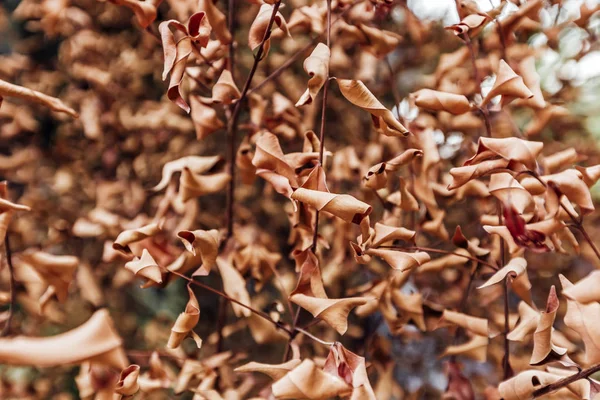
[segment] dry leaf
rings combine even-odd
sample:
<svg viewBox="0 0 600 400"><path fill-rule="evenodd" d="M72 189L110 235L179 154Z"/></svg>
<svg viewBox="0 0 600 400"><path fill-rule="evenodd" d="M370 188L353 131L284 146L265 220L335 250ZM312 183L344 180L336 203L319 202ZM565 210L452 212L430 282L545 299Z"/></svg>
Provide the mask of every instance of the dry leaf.
<svg viewBox="0 0 600 400"><path fill-rule="evenodd" d="M339 334L343 335L348 330L348 323L347 318L352 309L358 306L366 304L369 298L360 297L352 298L330 299L326 298L312 297L299 293L290 296L290 300L308 311L316 318L320 318L334 328Z"/></svg>
<svg viewBox="0 0 600 400"><path fill-rule="evenodd" d="M199 349L202 344L202 339L193 331L194 327L198 324L200 316L200 309L199 304L189 284L187 288L188 289L189 299L186 305L184 312L180 313L175 323L171 329L171 333L167 344L167 348L174 349L179 347L184 338L191 335Z"/></svg>
<svg viewBox="0 0 600 400"><path fill-rule="evenodd" d="M321 88L322 88L329 76L329 68L330 50L326 45L319 42L311 54L304 62L303 66L305 71L309 74L310 78L308 82L308 89L305 91L296 104L296 107L304 106L313 102Z"/></svg>
<svg viewBox="0 0 600 400"><path fill-rule="evenodd" d="M515 99L531 99L534 95L525 84L522 77L517 75L504 60L500 60L495 82L492 88L482 101L481 106L483 106L490 102L493 97L500 95L502 96L500 104L503 107Z"/></svg>
<svg viewBox="0 0 600 400"><path fill-rule="evenodd" d="M341 92L344 97L353 104L371 113L373 121L376 127L381 129L382 133L387 136L406 136L409 132L393 115L391 111L384 107L361 81L344 79L337 79L338 84Z"/></svg>
<svg viewBox="0 0 600 400"><path fill-rule="evenodd" d="M26 365L44 368L82 363L87 361L106 365L120 370L125 368L128 364L126 355L122 347L122 340L114 328L114 324L107 310L102 309L95 312L90 319L78 327L64 333L48 337L39 337L17 336L10 338L0 338L0 362L10 365Z"/></svg>
<svg viewBox="0 0 600 400"><path fill-rule="evenodd" d="M10 83L0 79L0 105L1 107L3 97L14 97L23 99L32 102L44 105L54 111L63 112L74 118L78 118L78 113L74 110L63 103L60 99L46 95L40 92Z"/></svg>
<svg viewBox="0 0 600 400"><path fill-rule="evenodd" d="M138 276L141 276L159 284L163 283L161 269L153 258L150 254L147 249L144 249L140 258L135 257L132 261L130 261L125 264L125 268L129 270Z"/></svg>
<svg viewBox="0 0 600 400"><path fill-rule="evenodd" d="M262 4L258 13L251 25L248 34L248 46L254 51L260 46L268 28L271 17L273 13L274 5L266 4ZM273 26L279 27L283 32L289 36L291 36L287 26L287 23L282 14L278 11L275 16ZM269 32L264 45L264 55L268 54L270 47L270 36L271 32Z"/></svg>
<svg viewBox="0 0 600 400"><path fill-rule="evenodd" d="M344 194L337 194L307 189L301 187L294 190L290 198L309 205L320 211L327 212L347 222L358 224L371 213L372 207L350 195Z"/></svg>
<svg viewBox="0 0 600 400"><path fill-rule="evenodd" d="M422 89L411 94L411 96L414 100L417 106L431 110L438 111L445 111L455 115L463 114L470 111L472 108L468 100L465 96L456 94L437 91L429 89Z"/></svg>
<svg viewBox="0 0 600 400"><path fill-rule="evenodd" d="M320 399L331 398L343 394L348 393L352 390L347 383L336 377L321 370L317 366L312 360L306 359L296 367L272 385L273 395L278 398L283 399Z"/></svg>
<svg viewBox="0 0 600 400"><path fill-rule="evenodd" d="M220 240L220 235L218 231L214 229L209 231L202 230L188 231L180 231L177 235L181 240L187 250L195 256L201 255L202 264L191 276L205 276L209 274L216 262Z"/></svg>

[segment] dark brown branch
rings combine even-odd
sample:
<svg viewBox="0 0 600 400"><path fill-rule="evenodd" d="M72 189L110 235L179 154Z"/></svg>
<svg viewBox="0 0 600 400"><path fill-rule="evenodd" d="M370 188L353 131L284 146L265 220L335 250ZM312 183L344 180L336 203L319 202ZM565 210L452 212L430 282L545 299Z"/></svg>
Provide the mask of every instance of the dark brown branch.
<svg viewBox="0 0 600 400"><path fill-rule="evenodd" d="M14 275L14 267L12 261L12 254L9 237L9 233L7 230L5 237L4 244L6 257L6 261L8 266L10 283L10 295L8 315L0 336L5 336L10 333L11 326L12 320L14 314L14 310L16 302L16 281Z"/></svg>
<svg viewBox="0 0 600 400"><path fill-rule="evenodd" d="M254 60L253 65L247 78L241 93L240 99L236 102L233 108L232 114L228 121L227 130L229 153L228 162L228 171L230 176L230 180L227 193L226 217L227 223L227 238L231 237L233 233L234 218L235 182L236 162L235 164L236 150L237 124L244 101L249 91L251 84L260 62L263 57L265 44L271 34L271 30L281 3L279 0L273 6L273 10L268 24Z"/></svg>
<svg viewBox="0 0 600 400"><path fill-rule="evenodd" d="M562 388L572 383L582 379L585 379L597 372L600 371L600 364L591 367L585 370L581 370L581 371L573 375L564 378L549 385L543 387L533 392L532 397L537 398L549 394Z"/></svg>
<svg viewBox="0 0 600 400"><path fill-rule="evenodd" d="M259 90L269 82L275 79L284 71L288 68L301 57L305 53L316 45L326 33L325 31L312 39L309 43L302 48L297 51L287 59L287 61L277 68L261 82L253 88L249 90L249 94ZM340 13L338 17L331 23L331 26L335 25L338 21L342 19L345 14L356 5L361 3L365 0L358 0L351 4L344 10Z"/></svg>
<svg viewBox="0 0 600 400"><path fill-rule="evenodd" d="M235 0L228 0L228 29L232 37L228 47L229 51L228 68L231 73L233 81L235 82L235 75L234 71L235 67L235 36L234 38L235 30L235 21L234 16L235 16L234 12Z"/></svg>
<svg viewBox="0 0 600 400"><path fill-rule="evenodd" d="M453 255L459 256L481 264L490 268L497 271L498 267L490 263L474 257L459 253L447 250L438 249L418 246L410 246L406 247L402 246L380 246L379 248L385 249L408 250L415 250L436 253L440 254Z"/></svg>
<svg viewBox="0 0 600 400"><path fill-rule="evenodd" d="M326 118L327 100L329 81L329 72L323 87L322 105L321 112L320 135L319 164L321 167L323 164L324 152L325 130ZM331 0L327 0L327 30L326 28L327 36L326 43L328 48L331 49ZM318 238L319 210L317 209L315 213L315 222L312 247L312 251L316 253Z"/></svg>
<svg viewBox="0 0 600 400"><path fill-rule="evenodd" d="M513 375L510 363L510 343L508 337L510 329L509 322L509 285L508 276L504 278L503 287L504 315L504 329L503 333L504 343L503 370L504 381ZM505 264L505 240L500 236L500 254L499 267L503 268ZM503 225L503 220L502 205L499 199L497 202L497 212L500 225Z"/></svg>
<svg viewBox="0 0 600 400"><path fill-rule="evenodd" d="M242 307L247 309L253 313L272 323L278 328L283 330L291 336L294 332L284 325L274 320L267 314L263 312L241 302L214 288L188 277L185 275L175 271L166 270L166 272L171 273L187 281L191 284L200 287L213 293L218 295L228 301L236 304Z"/></svg>

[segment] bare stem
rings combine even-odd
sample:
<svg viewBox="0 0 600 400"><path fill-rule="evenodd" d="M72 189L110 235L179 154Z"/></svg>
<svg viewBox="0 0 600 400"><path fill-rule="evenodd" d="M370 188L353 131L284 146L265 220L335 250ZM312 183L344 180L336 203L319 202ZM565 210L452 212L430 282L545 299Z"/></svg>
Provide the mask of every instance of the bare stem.
<svg viewBox="0 0 600 400"><path fill-rule="evenodd" d="M321 112L320 135L319 161L319 165L323 166L324 151L325 131L327 100L329 81L329 72L323 87L322 106ZM327 36L326 43L328 48L331 49L331 0L327 0L327 30L326 28ZM319 210L317 209L315 213L315 223L313 236L312 251L316 253L318 238Z"/></svg>
<svg viewBox="0 0 600 400"><path fill-rule="evenodd" d="M478 69L476 62L476 56L472 41L468 33L464 33L463 36L466 45L469 50L474 77L477 87L479 93L480 86L481 80L480 82L480 77Z"/></svg>
<svg viewBox="0 0 600 400"><path fill-rule="evenodd" d="M235 39L234 35L235 31L235 13L234 15L235 0L228 0L228 29L232 37L231 41L229 44L229 53L228 68L231 73L233 81L235 82L234 68L235 66Z"/></svg>
<svg viewBox="0 0 600 400"><path fill-rule="evenodd" d="M290 300L289 299L289 295L287 292L283 283L283 280L281 276L277 270L275 266L274 266L269 263L267 263L269 266L275 277L279 287L281 294L285 299L289 313L290 313L290 317L291 319L293 314L294 315L293 307Z"/></svg>
<svg viewBox="0 0 600 400"><path fill-rule="evenodd" d="M504 316L504 330L503 334L504 340L503 373L504 380L508 379L512 374L512 369L510 363L510 344L508 336L510 330L509 321L509 285L508 276L504 279L503 286ZM499 267L502 268L505 264L505 241L501 236L500 241L500 254ZM502 203L497 199L497 212L500 226L503 225Z"/></svg>
<svg viewBox="0 0 600 400"><path fill-rule="evenodd" d="M284 71L288 68L310 49L314 47L317 42L327 33L323 32L315 37L306 45L297 51L287 59L287 61L277 68L261 82L253 88L249 90L249 94L259 90L269 82L276 78ZM343 16L356 5L361 3L366 0L357 0L340 13L336 19L331 23L331 26L335 25L338 21L342 20Z"/></svg>
<svg viewBox="0 0 600 400"><path fill-rule="evenodd" d="M476 276L479 270L480 265L478 262L474 267L470 274L469 279L462 298L458 308L458 312L464 313L466 309L468 297L469 297L472 286ZM459 335L461 331L460 329L457 329L454 335L453 342L456 345L458 341ZM456 361L456 355L452 355L449 359L454 362Z"/></svg>
<svg viewBox="0 0 600 400"><path fill-rule="evenodd" d="M411 246L407 247L399 246L380 246L380 248L385 249L408 250L415 250L436 253L450 255L454 255L465 258L470 260L481 264L490 268L494 270L498 270L498 267L490 263L474 257L467 255L447 250L438 249L418 246Z"/></svg>
<svg viewBox="0 0 600 400"><path fill-rule="evenodd" d="M311 333L304 329L300 328L295 328L296 330L297 331L312 339L317 342L327 346L331 346L335 343L334 342L330 342L324 341L321 339L311 334Z"/></svg>
<svg viewBox="0 0 600 400"><path fill-rule="evenodd" d="M6 336L10 332L13 315L16 302L16 281L14 275L14 267L12 261L12 254L9 237L9 233L7 230L5 237L4 246L5 244L6 259L8 267L10 278L10 300L8 314L5 324L0 335L1 336Z"/></svg>
<svg viewBox="0 0 600 400"><path fill-rule="evenodd" d="M278 328L283 330L291 336L294 332L284 325L274 320L267 314L263 312L241 302L214 288L188 277L187 276L176 271L167 270L168 273L171 273L187 281L191 284L200 287L213 293L218 295L226 300L241 306L242 307L247 309L253 313L272 323Z"/></svg>
<svg viewBox="0 0 600 400"><path fill-rule="evenodd" d="M570 384L579 380L588 378L591 375L599 371L600 371L600 364L591 367L587 369L579 371L577 374L571 375L553 383L536 390L532 393L533 398L537 398L551 393L560 389Z"/></svg>
<svg viewBox="0 0 600 400"><path fill-rule="evenodd" d="M593 241L584 227L582 221L571 214L571 212L566 208L562 202L559 203L563 209L569 216L573 223L575 228L579 230L594 252L597 258L600 260L600 251Z"/></svg>
<svg viewBox="0 0 600 400"><path fill-rule="evenodd" d="M231 237L233 233L235 189L235 178L236 166L235 162L236 150L237 125L242 106L250 88L251 84L260 62L263 57L265 44L271 34L271 30L281 3L279 0L273 6L272 13L268 24L254 60L253 65L247 78L241 93L240 99L234 105L232 114L228 121L227 130L229 152L229 159L228 170L230 177L229 185L227 195L226 217L227 221L227 238Z"/></svg>

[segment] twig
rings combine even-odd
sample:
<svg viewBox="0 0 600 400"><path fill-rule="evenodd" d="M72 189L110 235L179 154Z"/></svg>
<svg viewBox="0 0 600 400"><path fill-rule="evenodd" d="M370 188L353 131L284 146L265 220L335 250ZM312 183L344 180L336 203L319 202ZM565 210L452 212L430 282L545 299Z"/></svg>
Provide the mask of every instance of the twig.
<svg viewBox="0 0 600 400"><path fill-rule="evenodd" d="M462 35L466 45L469 50L471 60L473 71L475 81L477 85L478 93L480 90L480 83L481 85L480 77L477 65L476 64L476 57L472 41L468 33L465 33Z"/></svg>
<svg viewBox="0 0 600 400"><path fill-rule="evenodd" d="M458 308L458 312L463 313L465 312L468 298L471 290L471 288L479 270L480 265L481 264L477 263L470 274L467 286L464 292L463 291L463 296L460 303ZM462 330L457 329L454 335L453 344L456 345L458 341L460 331ZM456 361L457 356L453 354L450 358L451 361Z"/></svg>
<svg viewBox="0 0 600 400"><path fill-rule="evenodd" d="M567 214L569 216L573 223L572 227L574 227L580 231L584 237L587 242L590 246L599 260L600 260L600 251L594 243L588 233L585 229L583 225L583 219L576 218L565 206L562 201L558 201L561 207ZM521 175L525 174L533 177L545 188L548 186L540 177L536 172L528 170L517 173L515 180Z"/></svg>
<svg viewBox="0 0 600 400"><path fill-rule="evenodd" d="M259 90L269 82L276 78L284 71L289 67L311 48L315 46L320 39L327 33L323 32L315 37L306 45L288 58L287 61L277 68L261 82L253 88L249 90L249 94ZM356 5L361 3L366 0L358 0L349 5L346 9L341 12L338 16L331 24L331 26L335 25L338 21L342 20L343 16Z"/></svg>
<svg viewBox="0 0 600 400"><path fill-rule="evenodd" d="M10 300L8 314L5 324L0 335L1 336L6 336L10 332L13 315L16 302L16 281L14 275L14 267L12 261L12 254L9 237L9 233L7 230L5 237L4 244L5 246L6 260L8 267L10 278Z"/></svg>
<svg viewBox="0 0 600 400"><path fill-rule="evenodd" d="M575 374L571 375L553 383L536 390L532 394L533 398L540 397L544 395L549 394L566 386L581 379L584 379L597 372L600 371L600 364L591 367L585 370L582 370Z"/></svg>
<svg viewBox="0 0 600 400"><path fill-rule="evenodd" d="M331 346L334 345L334 342L328 342L324 341L313 335L304 329L300 328L295 328L296 330L297 331L303 334L317 342L323 344L327 346Z"/></svg>
<svg viewBox="0 0 600 400"><path fill-rule="evenodd" d="M512 374L512 369L510 363L510 344L508 336L510 330L509 321L509 287L508 274L504 280L503 284L504 318L504 330L503 334L504 338L503 374L504 380L508 379ZM505 263L505 240L500 236L500 268L504 267ZM497 212L500 225L503 225L502 203L497 199Z"/></svg>
<svg viewBox="0 0 600 400"><path fill-rule="evenodd" d="M566 208L562 202L559 203L563 209L569 216L573 222L572 226L579 230L592 249L598 259L600 260L600 251L593 241L584 227L582 221L571 214L569 210Z"/></svg>
<svg viewBox="0 0 600 400"><path fill-rule="evenodd" d="M223 351L224 338L223 333L223 329L225 325L227 317L227 305L226 301L224 297L220 297L218 307L218 314L216 326L217 337L216 350L218 354Z"/></svg>
<svg viewBox="0 0 600 400"><path fill-rule="evenodd" d="M273 324L278 329L285 331L289 336L291 340L299 334L297 333L302 333L316 342L330 346L335 343L324 341L306 331L305 329L297 327L290 327L272 319L269 315L237 300L220 291L200 282L188 277L187 276L176 271L167 270L166 268L161 268L167 272L171 273L187 281L191 284L202 288L220 296L221 298L241 306L241 307L245 308Z"/></svg>
<svg viewBox="0 0 600 400"><path fill-rule="evenodd" d="M283 361L281 362L286 362L288 357L291 343L297 334L297 332L294 332L288 339L283 357ZM299 318L302 308L298 306L293 320L293 325L291 326L295 327L298 324Z"/></svg>
<svg viewBox="0 0 600 400"><path fill-rule="evenodd" d="M319 161L319 165L323 167L325 131L326 118L327 100L329 81L329 72L328 74L323 87L322 106L321 112L320 135ZM327 30L326 28L327 36L326 43L328 48L331 49L331 0L327 0ZM319 210L317 209L315 213L315 224L313 236L312 251L316 253L318 238Z"/></svg>
<svg viewBox="0 0 600 400"><path fill-rule="evenodd" d="M229 44L229 53L228 68L231 72L232 78L235 83L235 76L234 72L235 62L235 36L234 38L235 30L235 23L234 16L235 18L234 10L235 0L228 0L228 29L232 37L231 41Z"/></svg>
<svg viewBox="0 0 600 400"><path fill-rule="evenodd" d="M285 286L281 277L275 266L274 266L269 263L267 263L269 267L273 273L279 286L280 291L286 302L290 316L294 315L293 307L290 300L289 299L289 295L286 290Z"/></svg>
<svg viewBox="0 0 600 400"><path fill-rule="evenodd" d="M459 253L451 251L439 249L417 246L410 246L406 247L400 246L380 246L379 248L385 249L408 250L415 250L436 253L450 255L454 255L468 259L481 264L490 268L497 271L498 267L490 263L474 257Z"/></svg>
<svg viewBox="0 0 600 400"><path fill-rule="evenodd" d="M223 298L242 307L247 309L253 313L259 316L275 325L276 327L285 331L291 336L294 332L281 323L274 320L267 314L263 312L241 302L214 288L188 277L187 276L176 271L166 270L166 272L171 273L187 281L193 285L200 287L213 293L218 295Z"/></svg>
<svg viewBox="0 0 600 400"><path fill-rule="evenodd" d="M281 3L281 1L277 1L273 6L272 13L256 55L254 61L253 65L247 78L239 99L234 105L232 114L228 121L227 132L229 151L229 159L228 170L230 178L227 194L226 219L227 219L227 239L233 235L234 209L233 211L235 192L235 182L236 162L235 164L236 148L237 124L244 101L249 91L251 84L260 62L263 57L265 43L269 38L271 34L271 30Z"/></svg>

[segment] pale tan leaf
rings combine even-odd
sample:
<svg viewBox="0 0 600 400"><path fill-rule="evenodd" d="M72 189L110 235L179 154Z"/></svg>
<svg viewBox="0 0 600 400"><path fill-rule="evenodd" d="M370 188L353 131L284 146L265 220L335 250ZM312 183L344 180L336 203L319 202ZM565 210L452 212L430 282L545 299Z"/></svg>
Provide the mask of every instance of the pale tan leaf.
<svg viewBox="0 0 600 400"><path fill-rule="evenodd" d="M312 360L307 359L272 385L273 394L276 398L285 399L323 399L335 397L342 394L350 393L351 388L347 383L336 377L321 370L317 366Z"/></svg>
<svg viewBox="0 0 600 400"><path fill-rule="evenodd" d="M282 378L289 372L298 366L302 361L298 359L293 359L289 361L281 364L267 364L255 362L251 362L239 367L238 367L233 371L238 372L257 372L262 373L268 376L274 380L278 380Z"/></svg>
<svg viewBox="0 0 600 400"><path fill-rule="evenodd" d="M372 114L373 121L376 127L381 128L382 133L388 136L406 136L409 132L393 115L391 111L384 107L362 82L357 80L337 79L338 84L341 92L344 97L353 104L367 111Z"/></svg>
<svg viewBox="0 0 600 400"><path fill-rule="evenodd" d="M524 99L528 99L533 98L534 95L525 84L522 77L516 74L504 60L500 60L495 82L492 88L483 100L480 106L483 106L490 102L493 97L500 95L502 96L501 103L500 103L502 107L517 98Z"/></svg>
<svg viewBox="0 0 600 400"><path fill-rule="evenodd" d="M308 82L308 87L296 104L296 107L304 106L313 102L318 93L329 77L329 68L330 50L324 43L318 43L317 45L309 57L304 61L303 68L309 74L310 78Z"/></svg>
<svg viewBox="0 0 600 400"><path fill-rule="evenodd" d="M153 258L150 254L147 249L144 249L140 258L135 257L132 261L130 261L125 264L125 268L133 272L136 276L140 276L148 279L159 284L163 283L161 269Z"/></svg>
<svg viewBox="0 0 600 400"><path fill-rule="evenodd" d="M151 190L158 191L166 188L173 174L177 172L181 172L186 166L192 173L201 174L206 172L215 166L222 158L219 156L187 156L166 163L163 167L161 181Z"/></svg>
<svg viewBox="0 0 600 400"><path fill-rule="evenodd" d="M216 261L217 266L221 275L223 282L223 291L229 296L246 305L251 305L250 297L246 288L246 283L244 279L235 267L231 263L229 260L222 256L219 256ZM231 305L237 317L249 317L252 312L248 309L232 302Z"/></svg>
<svg viewBox="0 0 600 400"><path fill-rule="evenodd" d="M462 344L456 345L448 346L443 354L444 356L461 355L473 359L477 361L482 362L486 361L487 357L487 348L489 341L488 336L475 335L467 342Z"/></svg>
<svg viewBox="0 0 600 400"><path fill-rule="evenodd" d="M115 393L125 396L132 396L140 390L140 386L138 382L140 371L140 366L133 364L122 370L119 376L119 380L115 386Z"/></svg>
<svg viewBox="0 0 600 400"><path fill-rule="evenodd" d="M194 327L198 324L200 316L200 307L195 295L189 285L187 286L189 298L184 312L180 313L176 321L171 329L171 333L167 344L167 348L172 349L179 347L184 338L193 333ZM199 348L201 344L195 339Z"/></svg>
<svg viewBox="0 0 600 400"><path fill-rule="evenodd" d="M312 297L299 293L290 296L290 300L308 311L316 318L320 318L334 328L339 334L343 335L348 330L348 323L347 318L352 309L358 306L366 304L370 298L361 297L334 299Z"/></svg>
<svg viewBox="0 0 600 400"><path fill-rule="evenodd" d="M231 178L228 172L221 172L208 175L202 175L194 174L189 168L184 167L181 174L180 181L179 196L182 202L186 202L190 199L220 192L225 189Z"/></svg>
<svg viewBox="0 0 600 400"><path fill-rule="evenodd" d="M208 275L214 265L215 265L220 241L220 233L215 229L207 231L203 230L187 231L180 231L177 235L182 241L186 249L194 255L194 256L201 255L202 265L193 274L193 276L203 276Z"/></svg>
<svg viewBox="0 0 600 400"><path fill-rule="evenodd" d="M577 302L585 304L600 301L600 289L600 271L593 271L585 277L574 284L564 289L562 293L568 298Z"/></svg>
<svg viewBox="0 0 600 400"><path fill-rule="evenodd" d="M420 107L435 111L445 111L455 115L463 114L470 111L472 107L467 98L463 95L437 91L429 89L422 89L411 94L411 96L414 100L416 105Z"/></svg>
<svg viewBox="0 0 600 400"><path fill-rule="evenodd" d="M162 231L162 227L160 223L151 223L141 227L122 231L117 237L113 243L112 248L126 254L131 254L132 251L129 245L143 240L156 235Z"/></svg>
<svg viewBox="0 0 600 400"><path fill-rule="evenodd" d="M544 371L534 370L527 370L529 371L524 371L504 382L500 383L499 388L500 394L504 400L527 400L532 398L532 395L535 390L555 382L562 378L562 377Z"/></svg>
<svg viewBox="0 0 600 400"><path fill-rule="evenodd" d="M224 45L228 45L232 40L232 36L227 28L225 15L219 10L213 1L209 0L198 0L198 8L206 13L206 16L209 23L218 40Z"/></svg>
<svg viewBox="0 0 600 400"><path fill-rule="evenodd" d="M17 336L10 338L0 338L0 362L9 365L27 365L39 368L46 368L65 365L80 364L88 361L105 365L120 369L124 369L128 364L127 358L122 347L122 340L115 329L113 321L105 308L95 312L90 319L78 327L64 333L48 337L42 337Z"/></svg>
<svg viewBox="0 0 600 400"><path fill-rule="evenodd" d="M370 205L359 200L350 195L344 194L337 194L307 189L300 187L295 190L290 198L309 205L320 211L327 212L347 222L358 224L371 213L372 209Z"/></svg>
<svg viewBox="0 0 600 400"><path fill-rule="evenodd" d="M564 323L579 334L585 346L585 364L590 365L597 364L600 360L600 321L597 317L600 313L600 303L594 302L587 304L582 304L574 300L567 299L567 311L564 317ZM566 279L563 275L559 275L563 291L571 290L573 284Z"/></svg>
<svg viewBox="0 0 600 400"><path fill-rule="evenodd" d="M23 99L27 101L44 105L54 111L63 112L74 118L78 118L78 113L74 110L66 105L59 99L34 90L13 84L0 79L0 105L1 107L3 97L14 97Z"/></svg>

